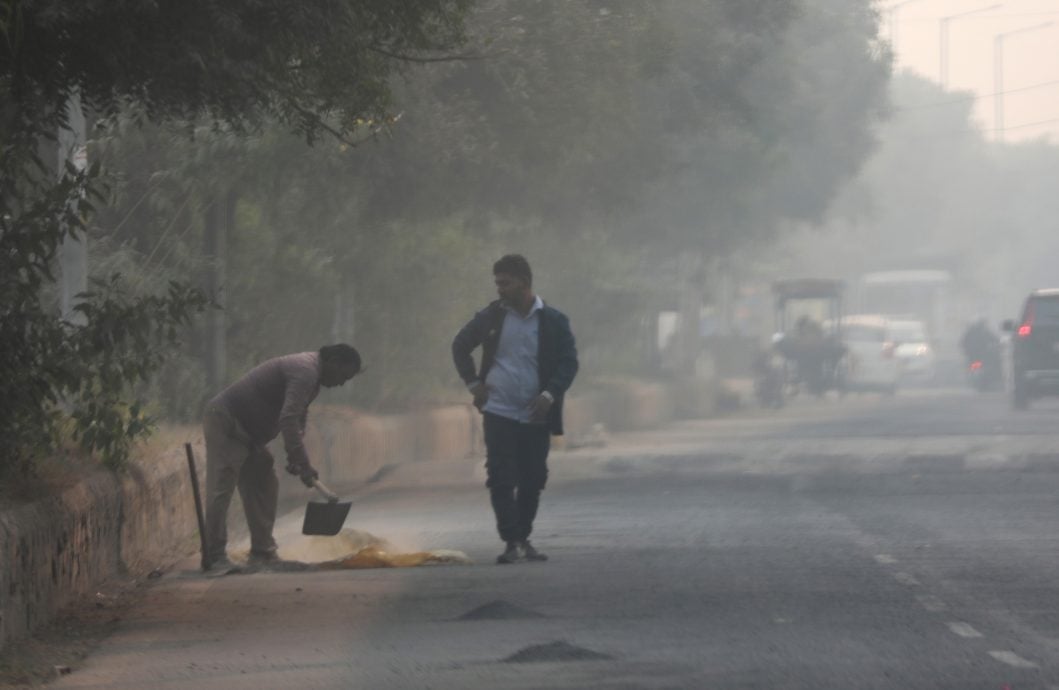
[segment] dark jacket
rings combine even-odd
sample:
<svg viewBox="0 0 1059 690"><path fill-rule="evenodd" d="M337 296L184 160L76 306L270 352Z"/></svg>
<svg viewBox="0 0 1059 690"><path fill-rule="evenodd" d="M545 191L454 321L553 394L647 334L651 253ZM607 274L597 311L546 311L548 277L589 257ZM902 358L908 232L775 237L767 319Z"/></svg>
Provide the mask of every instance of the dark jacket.
<svg viewBox="0 0 1059 690"><path fill-rule="evenodd" d="M555 400L549 412L548 425L552 435L563 435L562 413L564 396L578 370L577 351L568 318L558 310L546 305L539 311L539 324L538 369L541 391L548 391ZM458 332L452 343L452 356L459 375L468 386L476 380L485 381L494 362L504 321L507 312L498 299L479 312ZM482 347L481 366L476 374L472 353L478 346Z"/></svg>

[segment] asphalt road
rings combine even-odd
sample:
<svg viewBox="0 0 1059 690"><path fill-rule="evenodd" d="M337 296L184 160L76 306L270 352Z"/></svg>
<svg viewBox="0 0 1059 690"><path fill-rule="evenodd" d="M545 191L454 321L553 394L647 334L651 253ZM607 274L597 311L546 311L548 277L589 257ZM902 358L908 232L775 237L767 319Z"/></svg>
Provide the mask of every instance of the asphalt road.
<svg viewBox="0 0 1059 690"><path fill-rule="evenodd" d="M302 573L261 573L209 579L177 570L160 579L120 628L84 665L55 684L65 688L782 688L1059 689L1059 402L1042 401L1025 414L1011 412L1005 398L957 391L912 391L891 399L870 397L800 403L779 412L759 412L612 438L608 447L556 453L534 541L552 557L548 563L493 564L499 549L478 462L404 468L358 494L347 525L389 539L405 549L458 549L469 555L474 565ZM296 514L284 522L284 543L293 548Z"/></svg>

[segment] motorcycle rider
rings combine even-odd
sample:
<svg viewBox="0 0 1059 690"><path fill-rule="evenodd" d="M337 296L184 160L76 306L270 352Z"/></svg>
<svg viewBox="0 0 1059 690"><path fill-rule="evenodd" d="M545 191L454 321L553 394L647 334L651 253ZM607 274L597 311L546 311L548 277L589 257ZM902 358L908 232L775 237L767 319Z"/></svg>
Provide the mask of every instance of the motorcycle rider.
<svg viewBox="0 0 1059 690"><path fill-rule="evenodd" d="M980 317L970 324L961 337L960 343L968 368L981 368L980 376L985 387L989 388L999 382L1000 366L1000 339L990 328L985 318ZM980 363L975 367L975 362Z"/></svg>

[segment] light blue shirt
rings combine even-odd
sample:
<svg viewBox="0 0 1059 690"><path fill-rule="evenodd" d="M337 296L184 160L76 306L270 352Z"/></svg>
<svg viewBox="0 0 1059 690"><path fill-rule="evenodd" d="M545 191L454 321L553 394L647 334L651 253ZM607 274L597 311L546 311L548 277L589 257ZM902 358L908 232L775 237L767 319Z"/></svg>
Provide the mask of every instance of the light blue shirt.
<svg viewBox="0 0 1059 690"><path fill-rule="evenodd" d="M528 314L524 317L511 307L505 307L506 311L494 363L490 369L485 382L489 395L483 411L520 422L530 422L529 406L540 393L538 354L540 311L545 305L538 295Z"/></svg>

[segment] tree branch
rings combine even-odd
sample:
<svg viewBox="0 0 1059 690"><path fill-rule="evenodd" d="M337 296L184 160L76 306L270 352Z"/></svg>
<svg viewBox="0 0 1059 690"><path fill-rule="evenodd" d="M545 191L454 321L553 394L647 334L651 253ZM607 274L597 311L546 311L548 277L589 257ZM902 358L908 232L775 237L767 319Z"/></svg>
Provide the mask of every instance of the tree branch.
<svg viewBox="0 0 1059 690"><path fill-rule="evenodd" d="M354 141L341 131L330 125L317 113L306 107L299 105L292 97L288 95L289 103L299 114L309 120L316 126L333 137L340 143L355 149L383 129L385 125L381 125L369 126L372 135L363 138L358 141ZM398 114L392 118L392 123L387 124L395 123L401 118L402 114Z"/></svg>

